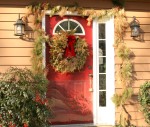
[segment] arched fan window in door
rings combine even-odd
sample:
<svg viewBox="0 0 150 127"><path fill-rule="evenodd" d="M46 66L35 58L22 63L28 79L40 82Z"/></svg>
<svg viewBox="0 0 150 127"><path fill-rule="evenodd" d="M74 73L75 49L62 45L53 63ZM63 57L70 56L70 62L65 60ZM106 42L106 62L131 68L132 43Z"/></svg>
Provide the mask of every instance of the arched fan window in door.
<svg viewBox="0 0 150 127"><path fill-rule="evenodd" d="M73 34L78 35L85 35L85 31L82 25L77 21L73 19L66 19L62 20L56 24L53 30L53 34L55 34L62 30L65 31L69 31L73 30L76 32Z"/></svg>

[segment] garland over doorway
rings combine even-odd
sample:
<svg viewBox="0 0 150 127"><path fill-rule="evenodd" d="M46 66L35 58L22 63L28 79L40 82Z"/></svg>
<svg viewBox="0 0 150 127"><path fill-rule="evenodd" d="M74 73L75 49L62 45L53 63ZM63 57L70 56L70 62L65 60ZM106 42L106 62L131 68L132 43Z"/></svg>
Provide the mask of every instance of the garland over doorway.
<svg viewBox="0 0 150 127"><path fill-rule="evenodd" d="M115 104L117 107L121 107L120 118L119 124L123 126L123 127L128 126L130 126L130 119L129 114L126 110L125 103L131 98L132 94L131 79L132 81L132 66L131 62L130 57L131 52L124 42L124 35L125 31L129 24L128 23L126 19L125 13L123 9L119 7L115 7L111 9L105 10L101 10L87 9L79 7L73 6L75 7L56 6L52 8L50 8L49 3L42 3L35 5L31 5L27 7L29 11L28 12L26 16L27 17L31 15L34 15L35 32L37 35L35 39L33 52L32 63L34 73L44 73L43 60L43 53L42 53L44 46L43 48L43 43L51 43L51 37L47 36L45 32L42 29L41 25L42 21L42 17L45 16L45 12L48 10L52 10L48 12L50 16L57 14L62 17L67 13L73 13L78 14L82 16L86 16L88 21L87 25L91 25L91 21L95 19L101 20L108 19L112 17L114 17L115 29L115 41L114 46L116 53L117 58L121 59L120 60L116 74L116 84L120 86L121 90L120 94L116 93L112 99Z"/></svg>

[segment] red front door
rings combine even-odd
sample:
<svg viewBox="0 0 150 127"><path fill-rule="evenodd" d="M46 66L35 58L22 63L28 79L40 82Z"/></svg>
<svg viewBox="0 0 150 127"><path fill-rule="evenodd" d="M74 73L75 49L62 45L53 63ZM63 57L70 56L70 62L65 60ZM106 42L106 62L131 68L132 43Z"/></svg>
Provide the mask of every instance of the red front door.
<svg viewBox="0 0 150 127"><path fill-rule="evenodd" d="M49 84L48 89L47 95L52 101L52 108L54 117L51 119L51 123L54 124L75 124L92 123L93 121L93 117L92 96L92 92L90 92L91 84L89 74L92 74L93 71L92 68L93 59L92 54L92 26L87 26L87 19L79 16L66 16L62 17L58 16L54 16L52 17L46 16L46 33L53 37L54 31L52 30L56 29L56 26L59 26L60 28L57 29L64 29L60 26L57 24L62 21L63 23L64 19L76 21L80 23L85 32L85 34L78 35L85 39L88 44L88 46L90 54L87 59L86 62L85 66L83 67L81 71L77 71L72 73L60 73L55 71L49 64L49 46L46 47L46 63L49 68L48 75ZM71 24L68 26L71 28L74 26L70 26ZM79 31L80 33L80 28Z"/></svg>

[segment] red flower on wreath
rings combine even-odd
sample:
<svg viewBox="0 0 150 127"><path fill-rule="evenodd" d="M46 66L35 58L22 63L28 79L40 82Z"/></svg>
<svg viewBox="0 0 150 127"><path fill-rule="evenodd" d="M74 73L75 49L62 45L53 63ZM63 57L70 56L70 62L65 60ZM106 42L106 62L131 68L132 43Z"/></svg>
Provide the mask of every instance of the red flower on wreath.
<svg viewBox="0 0 150 127"><path fill-rule="evenodd" d="M76 37L73 35L69 35L68 38L67 44L68 42L68 44L65 50L65 57L73 57L77 54L75 54L75 50L74 45L76 41Z"/></svg>

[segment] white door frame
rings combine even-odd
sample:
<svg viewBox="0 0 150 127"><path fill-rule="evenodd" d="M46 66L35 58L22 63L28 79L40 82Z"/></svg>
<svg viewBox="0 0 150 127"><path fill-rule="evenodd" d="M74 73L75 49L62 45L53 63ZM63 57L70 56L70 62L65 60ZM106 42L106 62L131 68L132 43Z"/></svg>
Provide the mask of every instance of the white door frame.
<svg viewBox="0 0 150 127"><path fill-rule="evenodd" d="M93 22L93 92L94 90L93 95L93 124L96 125L100 124L98 120L98 114L96 106L97 108L97 94L96 92L97 88L96 83L97 85L96 76L96 71L97 69L95 65L98 63L96 63L97 59L96 57L97 53L96 55L97 48L95 44L96 41L97 43L98 29L98 22L99 21L95 20ZM111 78L110 82L112 82L113 87L114 85L114 71L115 73L114 64L115 66L114 62L114 50L113 46L114 40L114 24L113 17L109 22L107 26L110 27L109 30L110 31L109 34L107 32L106 34L109 35L108 40L107 40L110 44L112 47L110 50L113 55L110 56L113 56L110 60L110 61L107 60L108 63L111 63L112 69L109 71L113 72L111 74ZM46 15L49 15L50 11L46 11L45 14L42 19L42 28L45 32L46 28L46 22L45 24L46 20L45 19ZM43 43L43 67L46 67L46 51L45 47L46 49L45 43ZM114 117L113 118L110 125L115 125L115 106L113 104L112 102L112 107L114 106L114 108L113 108L112 108L113 114L110 114ZM67 14L68 15L72 15L76 16L79 14L71 14L73 13L69 14L71 13ZM111 92L114 93L114 90Z"/></svg>
<svg viewBox="0 0 150 127"><path fill-rule="evenodd" d="M114 84L115 80L114 75L115 71L114 66L115 66L114 61L114 46L113 48L114 40L114 18L111 18L111 19L101 22L100 22L96 20L93 21L93 116L94 120L93 120L95 125L115 125L115 107L112 101L111 102L111 97L112 97L115 91L115 87ZM107 122L104 122L99 119L101 119L99 115L101 114L98 107L99 103L99 87L97 71L98 70L97 66L98 62L97 56L99 52L98 49L99 49L98 44L97 44L99 40L98 39L98 24L101 23L106 23L106 74L108 78L110 79L106 78L106 90L108 85L109 85L109 93L107 92L109 94L106 94L106 98L108 98L106 103L108 103L110 107L108 108L110 109L109 112L106 112L102 113L103 118L104 117L106 116L107 118ZM104 108L105 111L105 108L101 107L101 112ZM107 66L109 66L109 70L108 71Z"/></svg>

